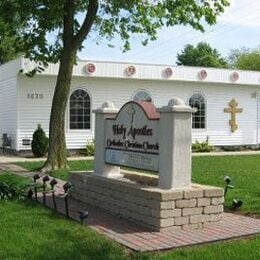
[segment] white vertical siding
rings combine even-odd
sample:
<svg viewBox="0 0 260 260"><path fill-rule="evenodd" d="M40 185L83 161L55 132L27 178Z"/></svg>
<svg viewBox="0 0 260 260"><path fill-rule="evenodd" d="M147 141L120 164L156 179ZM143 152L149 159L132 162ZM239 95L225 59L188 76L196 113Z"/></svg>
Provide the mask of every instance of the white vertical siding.
<svg viewBox="0 0 260 260"><path fill-rule="evenodd" d="M207 128L202 130L193 130L193 141L197 140L202 141L209 137L210 144L217 145L242 145L256 144L257 132L257 100L253 94L257 90L257 86L250 86L210 83L191 83L174 81L160 81L148 80L126 79L110 79L94 78L74 77L72 82L71 93L75 90L79 88L85 89L89 94L92 102L91 105L92 110L98 108L106 101L112 101L118 109L126 102L132 98L133 93L140 89L145 89L150 92L156 106L159 107L166 105L173 96L179 96L188 103L189 97L198 92L203 94L207 101ZM40 122L47 133L52 98L56 77L43 75L32 78L21 76L19 103L19 150L26 149L22 144L22 138L31 139L33 132ZM93 138L94 130L94 117L92 114L92 129L87 131L79 130L69 130L68 117L67 112L66 123L66 131L67 147L71 149L84 148L87 142ZM243 108L243 113L237 115L237 121L239 128L235 133L231 133L229 124L230 114L224 113L224 108L227 107L232 98L235 98L241 108ZM41 100L31 100L26 98L28 93L41 93L45 97Z"/></svg>
<svg viewBox="0 0 260 260"><path fill-rule="evenodd" d="M17 76L19 72L21 64L21 60L19 59L0 66L0 132L1 144L2 142L2 136L5 132L9 136L10 136L12 140L11 144L11 148L15 150L17 149Z"/></svg>
<svg viewBox="0 0 260 260"><path fill-rule="evenodd" d="M15 150L16 150L17 146L17 138L16 140L17 134L17 102L16 104L17 98L17 94L16 90L17 82L17 77L13 77L8 79L2 80L0 80L0 138L2 138L3 134L7 132L7 135L11 137L11 148Z"/></svg>
<svg viewBox="0 0 260 260"><path fill-rule="evenodd" d="M258 132L256 134L256 138L258 141L258 145L257 143L258 147L260 143L260 91L258 90L256 91L255 92L255 96L254 96L256 100L256 114L257 112L256 118L257 122L256 120L256 125L258 129Z"/></svg>
<svg viewBox="0 0 260 260"><path fill-rule="evenodd" d="M32 135L38 124L40 124L45 131L48 136L49 128L49 122L52 100L56 78L51 76L36 76L32 78L29 78L25 76L21 76L20 79L19 102L19 150L25 150L30 149L30 146L23 145L22 139L32 139ZM66 118L66 135L67 147L70 149L75 149L84 148L87 142L91 141L93 138L93 132L90 130L85 131L69 130L68 127L68 115ZM28 98L28 94L40 94L44 95L42 99L32 99Z"/></svg>
<svg viewBox="0 0 260 260"><path fill-rule="evenodd" d="M42 77L36 76L32 78L29 78L25 76L19 76L19 96L18 109L19 113L18 122L18 150L25 150L30 149L30 146L23 145L22 142L23 139L32 139L33 133L37 127L40 123L48 136L49 121L49 117L51 109L51 105L55 81L55 77ZM28 95L34 95L37 94L42 94L44 98L40 99L33 98L35 99L28 98Z"/></svg>

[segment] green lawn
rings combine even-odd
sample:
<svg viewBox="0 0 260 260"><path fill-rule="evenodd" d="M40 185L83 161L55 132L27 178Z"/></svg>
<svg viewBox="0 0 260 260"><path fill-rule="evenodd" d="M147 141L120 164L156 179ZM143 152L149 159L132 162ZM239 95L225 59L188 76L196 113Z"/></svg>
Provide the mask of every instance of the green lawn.
<svg viewBox="0 0 260 260"><path fill-rule="evenodd" d="M69 169L56 170L50 173L51 176L59 178L64 180L68 180L70 175L69 171L72 170L76 171L89 170L93 170L93 160L77 160L73 161L69 161L68 163L69 165ZM30 162L17 162L16 164L29 170L30 171L36 171L40 169L43 166L44 162L42 161L34 161Z"/></svg>
<svg viewBox="0 0 260 260"><path fill-rule="evenodd" d="M160 259L164 260L171 259L189 259L204 260L220 259L224 260L235 259L260 259L260 236L239 241L225 242L201 246L180 249L159 253L134 253L127 250L118 244L95 232L88 228L83 228L77 223L71 220L68 220L52 211L36 203L29 201L16 201L0 202L0 225L1 229L0 242L0 259L38 259L80 259L115 260L120 259L131 260ZM9 173L0 175L0 181L5 181L11 183L25 184L29 181L21 177L14 176Z"/></svg>
<svg viewBox="0 0 260 260"><path fill-rule="evenodd" d="M226 200L226 205L231 205L232 198L237 198L243 200L244 203L242 209L243 213L260 214L260 156L256 155L256 156L251 155L249 156L232 156L200 157L193 157L192 174L192 178L193 182L223 187L224 183L223 179L225 175L229 175L232 179L236 188L228 192ZM93 170L93 161L83 160L85 161L70 161L69 164L71 170ZM44 162L29 162L23 163L16 163L32 171L37 170ZM61 170L50 173L52 175L62 179L67 180L69 176L68 170Z"/></svg>
<svg viewBox="0 0 260 260"><path fill-rule="evenodd" d="M219 243L175 250L159 253L138 254L131 253L119 245L87 228L83 228L77 223L66 219L50 210L32 202L13 201L11 202L0 202L0 225L1 229L0 238L0 259L117 259L195 259L228 259L260 259L260 236L255 237L238 241ZM228 156L224 157L197 157L193 158L193 175L192 177L194 182L220 186L223 186L223 177L228 174L234 181L235 189L230 191L227 199L229 204L233 197L240 197L244 202L243 211L251 214L256 212L260 217L260 171L257 166L260 165L260 156ZM89 170L93 168L93 161L77 161L69 163L72 170ZM26 184L28 180L9 174L0 175L0 181L6 181ZM42 165L40 162L32 163L18 163L32 171ZM68 171L62 171L53 173L60 177L68 179Z"/></svg>
<svg viewBox="0 0 260 260"><path fill-rule="evenodd" d="M76 222L68 220L52 211L36 203L29 201L20 201L0 202L0 259L112 259L126 259L127 255L125 249L118 244L113 242L105 237L87 228L83 228ZM0 181L4 181L10 183L19 183L23 185L29 182L25 178L19 177L7 173L0 176Z"/></svg>
<svg viewBox="0 0 260 260"><path fill-rule="evenodd" d="M197 157L193 158L192 172L192 180L197 183L210 185L223 186L224 181L223 180L224 176L229 175L233 181L235 187L233 190L229 190L226 200L226 205L230 205L233 198L237 198L241 199L244 203L242 209L243 212L253 214L258 214L260 217L260 155L251 155L249 156L234 156L212 157Z"/></svg>

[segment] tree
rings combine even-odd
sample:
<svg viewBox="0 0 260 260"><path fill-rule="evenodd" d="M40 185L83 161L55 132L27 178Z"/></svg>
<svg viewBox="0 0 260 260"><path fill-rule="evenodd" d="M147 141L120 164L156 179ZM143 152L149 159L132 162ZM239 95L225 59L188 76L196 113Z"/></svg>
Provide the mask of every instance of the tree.
<svg viewBox="0 0 260 260"><path fill-rule="evenodd" d="M221 68L226 68L228 65L227 61L225 61L224 57L223 59L216 49L213 49L209 44L204 42L199 42L196 47L190 44L186 45L184 49L181 54L177 54L177 65L194 66L210 67Z"/></svg>
<svg viewBox="0 0 260 260"><path fill-rule="evenodd" d="M0 37L0 65L13 59L17 56L17 55L16 51L14 47L16 39L13 37L9 35L6 34ZM0 35L2 35L1 32Z"/></svg>
<svg viewBox="0 0 260 260"><path fill-rule="evenodd" d="M238 69L247 70L260 71L260 47L253 49L249 49L243 48L239 50L232 50L229 57L230 62L232 67Z"/></svg>
<svg viewBox="0 0 260 260"><path fill-rule="evenodd" d="M9 18L12 17L12 23L7 23L6 21L7 17L6 16L3 20L3 15L1 16L0 14L0 65L15 58L18 55L15 46L17 43L17 39L15 35L16 28L20 26L19 25L18 21L16 19L16 23L13 23L14 19L14 14L10 13L9 14Z"/></svg>
<svg viewBox="0 0 260 260"><path fill-rule="evenodd" d="M50 120L48 158L43 169L48 170L67 166L65 135L64 130L65 113L67 104L72 76L72 71L76 58L77 51L82 48L83 41L88 38L93 34L98 35L102 38L110 40L116 36L121 37L124 50L130 50L130 36L133 34L139 34L144 45L150 40L155 40L157 37L157 31L164 26L172 26L180 24L190 25L195 29L203 31L202 21L211 24L215 24L217 15L223 12L225 7L229 4L229 0L221 0L217 1L209 0L166 0L162 1L144 0L133 0L129 1L119 0L57 0L53 1L43 0L28 0L24 1L16 0L9 0L0 2L0 15L7 8L17 12L21 17L23 29L17 32L23 46L19 46L19 50L24 51L27 57L45 65L49 62L60 62L59 69L53 99Z"/></svg>

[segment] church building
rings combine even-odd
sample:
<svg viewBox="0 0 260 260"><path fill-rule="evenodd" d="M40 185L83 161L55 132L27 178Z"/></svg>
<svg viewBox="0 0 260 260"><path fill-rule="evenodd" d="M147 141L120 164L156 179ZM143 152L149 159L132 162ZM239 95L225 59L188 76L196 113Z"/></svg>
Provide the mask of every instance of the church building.
<svg viewBox="0 0 260 260"><path fill-rule="evenodd" d="M258 72L223 69L147 64L139 64L119 62L91 61L78 61L74 68L71 89L66 114L66 139L68 149L78 149L85 148L86 144L94 139L94 115L92 111L100 107L105 101L112 101L117 109L129 100L144 100L152 102L158 108L166 105L173 96L183 99L185 103L197 108L197 112L193 114L192 123L192 134L193 142L197 141L201 142L208 139L210 144L216 146L238 146L242 145L257 146L260 142L260 103L259 99L260 73ZM0 66L0 137L9 141L10 148L15 151L31 150L32 135L39 123L48 134L49 121L53 94L58 71L58 64L51 64L43 71L29 78L27 74L39 65L22 57Z"/></svg>

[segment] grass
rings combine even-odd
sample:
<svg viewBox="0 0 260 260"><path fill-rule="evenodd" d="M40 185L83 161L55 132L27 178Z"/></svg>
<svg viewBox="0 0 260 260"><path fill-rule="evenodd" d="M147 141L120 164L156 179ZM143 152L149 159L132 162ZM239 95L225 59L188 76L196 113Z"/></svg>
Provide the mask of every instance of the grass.
<svg viewBox="0 0 260 260"><path fill-rule="evenodd" d="M57 214L53 211L31 201L14 201L0 202L0 210L1 214L0 221L1 230L0 243L0 259L65 259L69 259L126 260L157 260L192 259L190 260L211 259L220 259L224 260L235 259L260 259L260 237L258 236L248 239L237 241L219 243L180 249L159 253L131 253L118 244L95 232L88 228L83 228L77 223ZM0 181L4 181L23 185L29 182L24 178L6 173L0 176Z"/></svg>
<svg viewBox="0 0 260 260"><path fill-rule="evenodd" d="M224 176L229 175L232 179L236 189L228 191L226 201L226 205L231 205L233 197L240 199L244 202L242 209L243 213L260 214L260 156L256 155L250 155L244 156L231 156L193 157L192 174L192 181L197 183L224 187ZM93 161L85 160L80 161L70 161L69 164L71 170L93 170ZM17 164L28 169L28 170L33 171L37 170L44 162L22 162ZM54 176L66 180L69 178L68 170L60 170L50 173Z"/></svg>
<svg viewBox="0 0 260 260"><path fill-rule="evenodd" d="M255 214L260 215L260 155L250 155L248 156L238 156L204 157L197 157L193 158L192 172L192 180L197 183L211 185L219 186L223 186L224 181L223 180L224 176L229 175L233 181L234 189L228 191L226 199L226 205L230 205L233 198L237 198L243 201L242 211L246 213Z"/></svg>
<svg viewBox="0 0 260 260"><path fill-rule="evenodd" d="M93 170L93 160L77 160L73 161L69 161L68 163L69 167L68 169L63 169L52 171L50 174L51 176L62 179L63 180L68 180L70 176L70 170L77 171L86 171ZM17 162L16 164L29 170L30 171L37 171L43 166L44 162L42 161L32 161L30 162Z"/></svg>
<svg viewBox="0 0 260 260"><path fill-rule="evenodd" d="M0 242L0 259L114 259L126 259L127 254L124 248L101 235L87 228L83 228L76 222L68 220L52 211L36 203L29 201L14 201L0 202L0 225L1 229ZM10 183L14 183L22 185L27 184L29 180L6 173L0 176L0 181L4 181Z"/></svg>
<svg viewBox="0 0 260 260"><path fill-rule="evenodd" d="M177 259L190 259L194 260L207 259L260 259L260 236L255 237L238 241L226 242L180 249L159 253L133 253L129 254L124 248L87 228L85 229L73 221L69 221L50 210L31 202L23 202L14 201L5 203L0 202L0 210L1 214L0 221L1 232L0 241L0 259L115 259L128 259L141 260L160 259L164 260ZM230 203L233 197L241 198L244 202L242 210L247 213L260 215L260 168L258 171L258 165L260 165L260 156L227 156L225 157L197 157L193 158L193 171L192 178L194 182L205 184L220 186L224 185L223 179L225 175L229 175L234 181L235 189L228 192L227 203ZM71 170L91 170L93 167L93 161L75 161L70 163ZM21 182L25 182L28 180L7 174L0 175L0 180ZM34 170L41 165L41 162L18 163L30 170ZM63 171L54 173L59 177L69 178Z"/></svg>

